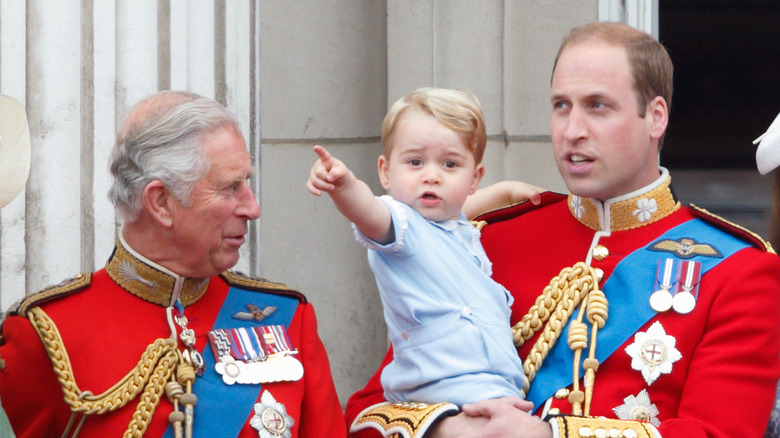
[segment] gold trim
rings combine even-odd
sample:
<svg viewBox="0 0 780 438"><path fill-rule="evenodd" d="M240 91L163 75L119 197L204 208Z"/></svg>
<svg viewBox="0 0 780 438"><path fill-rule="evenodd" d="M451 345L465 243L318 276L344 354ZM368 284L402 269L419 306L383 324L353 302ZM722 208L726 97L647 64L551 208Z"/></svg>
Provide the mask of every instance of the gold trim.
<svg viewBox="0 0 780 438"><path fill-rule="evenodd" d="M271 290L285 291L290 292L299 292L282 283L268 281L263 279L257 279L249 277L239 272L228 270L222 272L221 275L229 284L239 286L250 289Z"/></svg>
<svg viewBox="0 0 780 438"><path fill-rule="evenodd" d="M22 316L26 316L29 309L48 301L53 298L58 296L82 289L90 285L92 278L92 273L87 272L79 274L75 277L64 281L56 285L45 289L27 298L20 303L18 309L15 309L15 313Z"/></svg>
<svg viewBox="0 0 780 438"><path fill-rule="evenodd" d="M558 436L562 438L584 438L603 437L640 438L661 438L654 426L648 423L637 421L612 419L601 417L557 416L550 419L549 421L556 424L558 429Z"/></svg>
<svg viewBox="0 0 780 438"><path fill-rule="evenodd" d="M667 177L658 187L626 200L612 203L608 201L603 204L604 215L609 214L610 220L610 231L623 231L637 228L651 224L668 216L678 210L681 206L680 202L675 200L670 188L671 178ZM600 223L599 209L602 204L598 201L588 198L580 198L569 194L568 205L570 211L581 223L594 230L602 230L606 225ZM643 199L647 207L643 210L638 206Z"/></svg>
<svg viewBox="0 0 780 438"><path fill-rule="evenodd" d="M758 234L738 224L728 220L711 212L706 209L697 206L691 203L690 208L698 212L703 215L728 225L745 233L751 236L763 245L767 252L774 254L777 254L770 242L766 241Z"/></svg>
<svg viewBox="0 0 780 438"><path fill-rule="evenodd" d="M399 436L406 438L412 438L423 437L429 428L441 417L458 411L457 406L451 403L440 403L434 404L403 402L390 403L386 402L369 407L358 415L349 430L353 432L369 428L379 431L385 437Z"/></svg>
<svg viewBox="0 0 780 438"><path fill-rule="evenodd" d="M102 394L94 395L89 391L82 391L76 383L70 360L56 325L46 313L38 307L34 307L29 310L28 317L46 350L62 388L65 402L74 414L79 413L85 416L113 411L120 409L139 396L141 397L123 437L143 437L152 415L164 391L164 386L181 360L174 339L158 339L148 346L137 365L118 382Z"/></svg>
<svg viewBox="0 0 780 438"><path fill-rule="evenodd" d="M107 263L106 272L118 285L132 294L146 301L163 306L169 306L176 287L176 278L151 265L150 262L139 259L129 252L118 239L114 253ZM205 294L209 279L182 278L183 282L179 298L183 306L187 306L197 301Z"/></svg>

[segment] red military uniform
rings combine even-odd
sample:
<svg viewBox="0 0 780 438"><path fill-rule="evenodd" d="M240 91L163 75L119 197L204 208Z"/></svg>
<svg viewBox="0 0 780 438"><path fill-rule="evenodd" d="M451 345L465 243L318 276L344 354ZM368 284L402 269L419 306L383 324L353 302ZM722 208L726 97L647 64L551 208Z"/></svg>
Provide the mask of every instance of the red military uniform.
<svg viewBox="0 0 780 438"><path fill-rule="evenodd" d="M599 428L627 434L620 436L711 437L762 436L773 404L780 367L780 260L758 236L700 210L681 206L674 200L665 171L663 177L645 190L603 203L591 200L545 193L541 206L522 204L483 215L482 242L493 265L493 277L514 294L512 324L524 317L538 296L563 269L585 261L602 277L599 283L609 302L608 317L597 338L595 382L588 417L573 416L568 394L572 391L572 351L566 342L568 326L542 363L527 397L536 403L536 415L561 414L550 422L557 436L591 436ZM378 374L347 405L347 421L356 420L353 437L376 436L374 429L398 427L399 419L406 417L410 434L418 436L438 417L433 408L383 405ZM649 298L663 281L666 267L681 267L667 275L672 291L680 293L682 283L696 287L695 307L688 313L671 309L660 312L651 308ZM527 358L541 330L520 348L520 357Z"/></svg>
<svg viewBox="0 0 780 438"><path fill-rule="evenodd" d="M162 437L170 427L169 416L175 407L159 389L176 376L159 378L158 372L165 376L165 361L154 359L153 353L167 344L174 364L182 362L176 351L187 351L178 340L170 343L172 328L179 334L185 329L194 330L195 348L204 354L205 372L195 379L192 391L198 398L194 410L194 437L337 437L346 435L342 412L332 379L326 351L318 336L314 311L303 295L281 284L255 280L228 272L206 280L181 278L125 249L120 242L105 269L28 298L6 318L2 330L0 396L17 437L61 437L73 413L63 396L74 406L82 400L90 402L77 409L95 412L87 416L79 437L119 437L132 428L125 436L143 436ZM208 336L214 328L260 327L285 327L304 371L298 380L270 381L260 384L226 384L218 373ZM187 321L168 318L166 308L177 292L182 305L171 312L177 316L182 312ZM102 393L121 381L127 375L132 375L126 388L111 396L100 397ZM32 324L33 319L46 343L46 349ZM184 413L183 398L176 402ZM123 407L113 410L118 403L124 403Z"/></svg>

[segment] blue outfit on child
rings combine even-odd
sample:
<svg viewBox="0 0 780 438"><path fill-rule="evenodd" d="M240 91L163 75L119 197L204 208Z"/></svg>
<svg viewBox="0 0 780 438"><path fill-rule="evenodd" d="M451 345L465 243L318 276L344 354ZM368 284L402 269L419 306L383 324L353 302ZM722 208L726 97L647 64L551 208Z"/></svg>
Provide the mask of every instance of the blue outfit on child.
<svg viewBox="0 0 780 438"><path fill-rule="evenodd" d="M393 361L382 371L381 380L387 401L415 401L433 403L447 400L460 406L480 400L505 396L522 396L521 390L525 380L521 362L513 343L509 317L513 298L505 288L491 279L492 267L480 243L480 233L461 212L459 219L437 222L426 219L409 206L388 196L380 196L391 212L395 238L393 242L383 246L367 238L353 225L357 240L368 249L368 259L376 279L394 352Z"/></svg>

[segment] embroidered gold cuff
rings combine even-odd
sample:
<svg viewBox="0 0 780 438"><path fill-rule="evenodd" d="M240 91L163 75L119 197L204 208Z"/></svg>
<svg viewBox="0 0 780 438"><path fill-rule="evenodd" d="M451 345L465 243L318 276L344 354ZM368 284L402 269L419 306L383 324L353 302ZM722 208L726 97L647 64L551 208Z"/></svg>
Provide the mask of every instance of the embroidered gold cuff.
<svg viewBox="0 0 780 438"><path fill-rule="evenodd" d="M435 404L400 402L394 403L384 402L367 408L358 415L351 426L350 431L355 432L368 428L372 428L380 432L385 437L399 436L405 438L418 438L423 437L427 430L439 419L457 413L459 410L456 405L449 403L441 403Z"/></svg>
<svg viewBox="0 0 780 438"><path fill-rule="evenodd" d="M611 419L602 417L560 416L556 416L549 419L553 426L555 432L557 428L557 433L553 435L560 438L661 438L660 434L654 426L648 423L637 421Z"/></svg>

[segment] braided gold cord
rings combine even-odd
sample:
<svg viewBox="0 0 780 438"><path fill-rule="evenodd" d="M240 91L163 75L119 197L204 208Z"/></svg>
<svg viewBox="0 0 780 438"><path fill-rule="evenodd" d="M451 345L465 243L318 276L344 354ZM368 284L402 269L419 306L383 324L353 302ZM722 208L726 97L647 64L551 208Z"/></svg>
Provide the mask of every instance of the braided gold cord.
<svg viewBox="0 0 780 438"><path fill-rule="evenodd" d="M523 390L527 393L536 374L550 350L555 344L569 319L584 296L597 287L598 283L598 277L593 269L583 262L579 262L570 268L564 268L558 276L554 277L529 311L513 328L515 344L519 347L527 340L531 338L543 325L543 333L537 340L524 362L523 367L527 378Z"/></svg>
<svg viewBox="0 0 780 438"><path fill-rule="evenodd" d="M96 396L88 392L82 392L76 383L71 364L57 327L42 309L36 307L28 310L28 317L46 349L63 391L65 401L73 412L79 412L85 415L99 414L120 409L136 398L143 389L143 395L124 436L139 437L143 435L164 390L164 386L178 363L176 341L170 338L160 338L148 346L135 368L109 389L101 394Z"/></svg>
<svg viewBox="0 0 780 438"><path fill-rule="evenodd" d="M142 437L145 432L164 391L165 385L168 381L179 360L177 356L178 351L174 348L172 351L164 355L155 366L148 383L145 388L128 428L122 437Z"/></svg>

